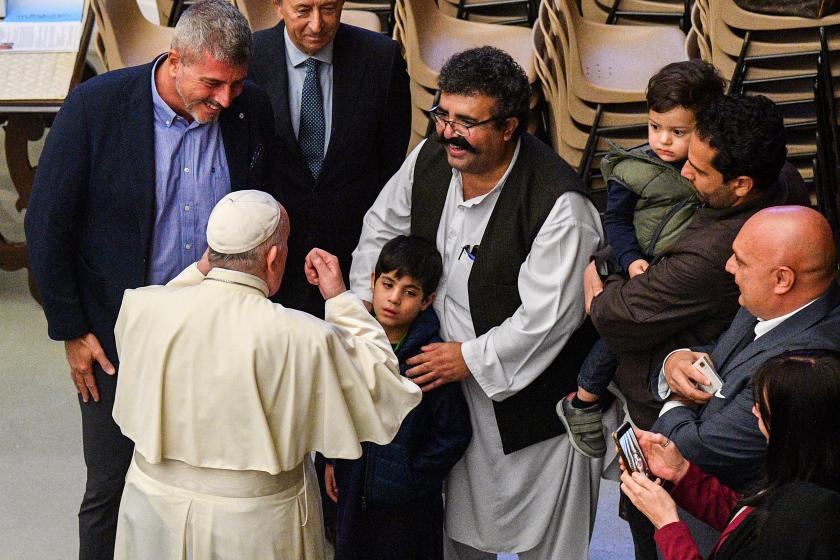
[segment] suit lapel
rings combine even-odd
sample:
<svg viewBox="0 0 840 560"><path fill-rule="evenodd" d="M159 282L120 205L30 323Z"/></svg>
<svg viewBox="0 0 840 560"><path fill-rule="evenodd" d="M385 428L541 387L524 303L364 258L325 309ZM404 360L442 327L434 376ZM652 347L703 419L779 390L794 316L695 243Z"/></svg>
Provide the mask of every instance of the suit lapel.
<svg viewBox="0 0 840 560"><path fill-rule="evenodd" d="M273 30L273 49L276 54L276 59L261 71L266 80L261 85L274 101L275 123L276 134L286 146L290 153L296 154L303 163L304 159L299 147L290 118L288 88L288 73L286 59L286 49L284 35L285 24L281 21Z"/></svg>
<svg viewBox="0 0 840 560"><path fill-rule="evenodd" d="M727 372L732 370L756 356L772 348L785 341L793 338L823 319L829 312L837 306L839 291L835 283L829 291L800 312L789 318L755 341L747 346L736 356L732 358L726 368Z"/></svg>
<svg viewBox="0 0 840 560"><path fill-rule="evenodd" d="M221 112L220 123L223 141L230 177L231 191L248 188L248 173L250 140L248 133L248 120L251 116L240 103L234 102L231 107Z"/></svg>
<svg viewBox="0 0 840 560"><path fill-rule="evenodd" d="M146 70L129 86L130 90L126 91L125 132L122 136L121 153L125 156L127 178L125 195L136 199L134 207L140 209L137 215L137 225L140 239L144 249L144 254L148 255L154 218L155 200L155 167L154 122L151 87L151 72L153 64L149 64Z"/></svg>
<svg viewBox="0 0 840 560"><path fill-rule="evenodd" d="M320 177L319 184L329 179L330 170L338 167L333 163L344 151L343 146L348 138L352 137L353 129L352 123L359 94L360 84L364 83L368 59L358 57L356 52L348 42L348 32L346 26L341 24L334 40L333 57L332 119L330 140L323 165L324 174Z"/></svg>

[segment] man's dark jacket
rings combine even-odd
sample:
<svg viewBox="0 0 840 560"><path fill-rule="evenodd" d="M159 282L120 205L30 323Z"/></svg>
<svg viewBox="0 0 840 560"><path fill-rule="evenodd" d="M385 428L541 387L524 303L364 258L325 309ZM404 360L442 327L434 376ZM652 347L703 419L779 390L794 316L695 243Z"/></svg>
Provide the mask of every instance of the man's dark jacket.
<svg viewBox="0 0 840 560"><path fill-rule="evenodd" d="M50 130L39 163L24 225L32 269L48 321L50 338L67 341L93 331L112 363L117 361L113 331L124 290L145 285L155 214L155 187L154 134L150 64L103 74L79 85L69 95ZM267 190L264 153L273 133L270 104L265 94L247 81L242 92L219 116L233 190L252 188Z"/></svg>
<svg viewBox="0 0 840 560"><path fill-rule="evenodd" d="M323 166L317 181L311 175L301 151L290 119L284 22L254 35L254 52L248 76L269 93L274 114L277 153L272 162L279 187L277 196L288 212L291 223L288 263L278 300L285 305L323 317L324 302L317 288L307 283L303 271L304 256L315 246L338 256L345 281L348 281L351 254L359 240L363 217L387 181L397 170L405 158L410 131L410 97L406 67L397 43L384 35L343 24L338 29L333 46L333 79L332 128Z"/></svg>
<svg viewBox="0 0 840 560"><path fill-rule="evenodd" d="M620 389L627 399L630 415L638 426L647 429L653 424L662 405L649 390L651 375L657 375L666 354L677 348L702 346L713 343L729 326L738 309L739 292L732 275L725 271L725 264L732 252L731 245L741 227L753 214L766 207L785 204L801 204L807 201L802 180L795 168L786 163L776 184L756 198L726 209L700 208L671 249L659 259L653 262L647 272L628 280L618 275L610 276L605 282L604 291L592 301L591 318L598 331L612 351L619 355L620 362L615 378Z"/></svg>

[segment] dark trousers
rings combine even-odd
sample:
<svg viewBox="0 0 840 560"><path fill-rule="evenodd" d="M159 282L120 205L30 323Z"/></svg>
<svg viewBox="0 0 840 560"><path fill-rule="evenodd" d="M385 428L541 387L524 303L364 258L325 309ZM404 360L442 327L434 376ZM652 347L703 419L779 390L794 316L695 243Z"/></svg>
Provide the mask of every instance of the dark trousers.
<svg viewBox="0 0 840 560"><path fill-rule="evenodd" d="M578 385L587 391L602 398L606 395L608 385L612 381L618 365L618 357L610 351L603 339L599 338L592 347L581 366L578 376Z"/></svg>
<svg viewBox="0 0 840 560"><path fill-rule="evenodd" d="M86 404L79 398L82 420L84 457L87 470L86 489L78 516L79 522L80 560L109 560L113 558L119 506L126 475L133 452L133 442L122 435L112 416L112 412L118 377L108 375L96 364L93 370L101 397L98 403L91 399Z"/></svg>

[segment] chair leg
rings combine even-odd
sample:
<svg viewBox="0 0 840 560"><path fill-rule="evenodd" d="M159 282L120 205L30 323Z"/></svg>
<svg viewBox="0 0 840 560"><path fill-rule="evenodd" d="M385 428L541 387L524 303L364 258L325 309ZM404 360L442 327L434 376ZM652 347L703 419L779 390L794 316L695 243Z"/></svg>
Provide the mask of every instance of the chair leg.
<svg viewBox="0 0 840 560"><path fill-rule="evenodd" d="M836 120L837 116L832 82L830 54L825 27L819 27L821 51L818 61L818 77L816 82L819 95L818 100L818 121L821 121L822 151L818 150L818 156L823 158L824 181L817 192L819 208L831 225L834 231L838 231L837 187L837 180L840 173L838 166L840 159L837 143L839 137Z"/></svg>
<svg viewBox="0 0 840 560"><path fill-rule="evenodd" d="M457 19L468 19L467 16L465 6L466 0L459 0L456 16Z"/></svg>
<svg viewBox="0 0 840 560"><path fill-rule="evenodd" d="M586 187L589 187L591 182L591 166L595 156L599 134L598 134L601 115L603 108L601 104L597 104L596 111L593 121L578 171L578 175L583 181Z"/></svg>
<svg viewBox="0 0 840 560"><path fill-rule="evenodd" d="M745 35L736 65L731 78L729 87L728 94L733 95L739 93L741 89L746 73L746 63L745 59L747 54L751 37L751 31L747 31Z"/></svg>
<svg viewBox="0 0 840 560"><path fill-rule="evenodd" d="M617 19L617 13L621 4L621 0L614 0L613 4L608 14L608 16L605 22L607 24L615 24Z"/></svg>

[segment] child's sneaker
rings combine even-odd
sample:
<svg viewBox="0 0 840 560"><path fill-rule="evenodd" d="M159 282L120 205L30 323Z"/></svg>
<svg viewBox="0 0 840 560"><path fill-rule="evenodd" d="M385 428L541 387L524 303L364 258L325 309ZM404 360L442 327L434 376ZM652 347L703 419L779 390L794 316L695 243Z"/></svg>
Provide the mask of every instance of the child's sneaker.
<svg viewBox="0 0 840 560"><path fill-rule="evenodd" d="M588 407L579 409L572 406L571 399L574 393L568 397L564 398L557 404L556 411L568 434L570 443L576 451L590 458L600 458L605 456L606 450L606 441L603 433L602 418L602 410L600 404L596 403Z"/></svg>

